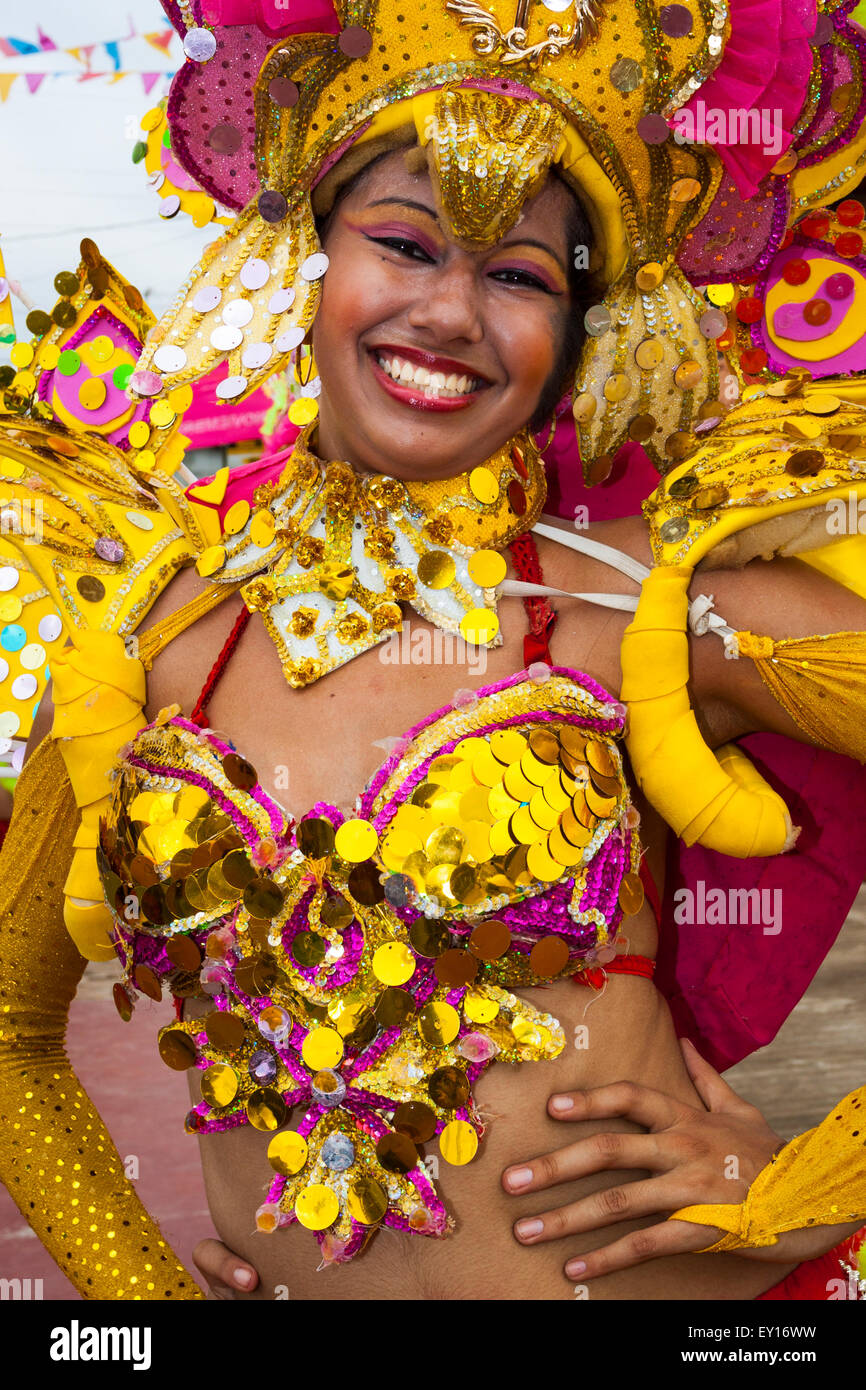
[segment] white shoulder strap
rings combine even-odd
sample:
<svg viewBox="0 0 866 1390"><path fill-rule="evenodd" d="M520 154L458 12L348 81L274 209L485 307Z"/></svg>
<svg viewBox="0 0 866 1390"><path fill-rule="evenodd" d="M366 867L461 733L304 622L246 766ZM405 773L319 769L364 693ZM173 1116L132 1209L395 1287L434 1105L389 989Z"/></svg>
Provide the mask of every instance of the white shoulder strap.
<svg viewBox="0 0 866 1390"><path fill-rule="evenodd" d="M555 527L539 521L533 529L535 533L574 550L587 555L620 571L640 584L649 575L649 569L631 556L613 547L590 538L576 531Z"/></svg>
<svg viewBox="0 0 866 1390"><path fill-rule="evenodd" d="M579 599L599 606L626 611L636 611L639 597L626 595L564 591L549 586L514 580L505 579L498 587L498 593L504 596L535 597L545 597L552 596Z"/></svg>
<svg viewBox="0 0 866 1390"><path fill-rule="evenodd" d="M532 530L539 535L609 565L641 585L650 573L649 569L633 557L612 547L572 530L555 527L539 521ZM620 611L636 611L638 596L595 593L578 593L560 590L549 586L507 579L498 587L500 595L526 597L569 597ZM698 595L689 605L689 630L698 637L712 631L724 642L726 657L737 659L739 655L735 630L713 611L713 599L711 595Z"/></svg>

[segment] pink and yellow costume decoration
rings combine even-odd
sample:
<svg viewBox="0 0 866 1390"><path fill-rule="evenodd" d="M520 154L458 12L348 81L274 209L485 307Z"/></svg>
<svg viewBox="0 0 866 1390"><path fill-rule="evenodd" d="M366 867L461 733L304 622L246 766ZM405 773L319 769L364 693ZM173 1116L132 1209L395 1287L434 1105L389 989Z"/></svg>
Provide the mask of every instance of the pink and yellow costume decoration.
<svg viewBox="0 0 866 1390"><path fill-rule="evenodd" d="M186 1123L197 1134L248 1123L270 1133L270 1184L256 1218L263 1232L296 1220L316 1233L328 1262L352 1259L380 1223L440 1237L450 1220L421 1161L420 1146L435 1142L445 1162L469 1162L482 1134L471 1085L486 1065L556 1057L562 1028L511 991L603 963L624 913L641 907L640 846L623 763L685 844L744 858L783 855L797 840L789 808L740 748L706 749L688 702L688 631L716 630L733 659L749 659L812 742L863 761L862 633L787 643L731 630L686 599L693 569L745 563L752 555L796 554L857 590L863 547L819 529L827 505L866 493L860 457L866 422L853 324L863 285L853 212L820 213L858 182L866 156L862 119L863 38L844 3L774 0L621 6L574 0L560 24L539 4L434 0L408 21L396 0L303 1L287 16L265 0L166 3L188 56L167 104L173 194L200 223L225 205L238 213L158 324L87 241L80 270L56 286L67 309L34 319L5 386L0 482L15 503L41 503L41 543L3 537L4 559L21 604L0 639L29 671L37 636L53 631L54 728L25 773L1 890L7 942L2 1175L42 1238L88 1297L196 1297L197 1291L141 1208L62 1053L62 1011L80 968L61 952L53 1008L35 1012L33 960L14 933L23 914L33 951L47 948L60 895L57 877L38 895L22 866L63 862L66 927L84 956L121 959L126 979L114 995L124 1017L140 996L211 994L211 1012L161 1030L160 1053L169 1067L201 1071L203 1098ZM404 147L426 161L442 216L461 245L494 245L553 168L578 194L593 230L590 266L600 285L571 399L586 480L603 482L623 444L641 444L664 478L645 506L655 556L624 643L622 703L578 671L535 666L417 723L359 796L354 817L320 804L293 823L237 748L172 707L146 723L146 671L173 636L235 593L266 624L291 688L301 688L392 635L405 605L477 645L498 642L503 548L536 525L544 500L543 466L525 434L461 478L424 484L359 478L349 464L314 457L315 384L305 380L289 418L310 427L289 455L185 489L176 480L190 384L220 366L219 399L237 402L294 361L314 320L328 263L316 229L348 176L378 153ZM851 1126L823 1123L760 1176L742 1209L690 1208L687 1217L728 1231L722 1247L769 1242L784 1228L866 1216L866 1193ZM707 136L702 97L723 115L768 106L779 119L760 142ZM152 603L178 569L193 564L209 585L156 631L141 631ZM840 1191L804 1195L802 1168L818 1154ZM742 404L730 414L720 399L720 351L738 381ZM76 1090L74 1124L44 1120L54 1096ZM26 736L25 710L0 715L0 734ZM36 1157L46 1122L53 1126L52 1173ZM24 812L41 796L46 816L35 839Z"/></svg>

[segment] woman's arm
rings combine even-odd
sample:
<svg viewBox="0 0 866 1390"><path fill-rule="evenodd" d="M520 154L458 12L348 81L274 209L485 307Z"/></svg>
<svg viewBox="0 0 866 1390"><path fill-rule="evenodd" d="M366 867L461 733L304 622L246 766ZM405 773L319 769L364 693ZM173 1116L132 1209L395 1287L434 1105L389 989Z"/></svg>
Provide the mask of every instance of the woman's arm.
<svg viewBox="0 0 866 1390"><path fill-rule="evenodd" d="M695 573L688 592L691 600L702 594L714 597L714 611L731 627L780 640L838 633L866 631L866 600L797 559L776 559L769 562L755 559L742 569ZM814 742L764 685L753 660L746 656L733 660L726 657L723 642L710 632L700 637L690 636L691 688L694 708L712 746L760 730L785 734L801 742ZM866 686L862 698L866 706Z"/></svg>
<svg viewBox="0 0 866 1390"><path fill-rule="evenodd" d="M0 858L0 990L4 1006L0 1028L0 1177L42 1243L86 1299L196 1299L203 1295L140 1202L98 1114L71 1067L64 1048L67 1014L85 965L63 925L63 889L79 817L58 745L46 738L28 760L19 780L13 816ZM43 724L51 713L40 711Z"/></svg>
<svg viewBox="0 0 866 1390"><path fill-rule="evenodd" d="M611 1167L648 1169L652 1177L589 1198L570 1208L554 1208L534 1220L531 1234L516 1226L517 1237L530 1244L601 1227L623 1217L660 1216L682 1206L739 1203L780 1144L757 1110L741 1101L689 1044L683 1044L688 1069L707 1109L688 1107L641 1086L608 1087L594 1093L550 1098L549 1113L559 1119L624 1116L647 1127L646 1135L601 1134L519 1165L522 1181L517 1189L514 1168L502 1177L506 1191L534 1191ZM731 628L772 637L777 641L866 629L866 604L861 598L799 561L777 560L770 563L755 561L740 570L697 574L692 580L688 596L713 595L715 610ZM713 748L753 731L769 730L807 742L815 742L771 694L750 658L728 659L720 639L711 634L689 637L689 696L704 739ZM702 1250L715 1239L714 1228L679 1220L657 1224L583 1257L581 1271L568 1267L567 1272L589 1278L663 1255ZM858 1228L859 1222L786 1230L775 1244L747 1252L758 1258L778 1260L805 1259L824 1253ZM860 1208L847 1189L838 1196L839 1213ZM733 1153L740 1163L736 1185L725 1174L725 1162Z"/></svg>

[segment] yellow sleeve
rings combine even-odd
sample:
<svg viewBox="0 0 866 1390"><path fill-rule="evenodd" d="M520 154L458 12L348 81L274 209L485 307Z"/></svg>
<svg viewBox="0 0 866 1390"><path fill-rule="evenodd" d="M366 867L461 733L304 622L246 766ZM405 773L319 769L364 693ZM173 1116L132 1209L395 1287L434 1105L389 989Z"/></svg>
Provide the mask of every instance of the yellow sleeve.
<svg viewBox="0 0 866 1390"><path fill-rule="evenodd" d="M644 581L637 611L623 638L621 650L621 698L629 707L629 720L626 740L634 774L644 794L686 845L697 843L734 857L766 856L783 852L793 844L796 835L784 801L757 772L743 752L730 744L713 752L705 742L689 699L688 588L693 572L684 566L656 566Z"/></svg>
<svg viewBox="0 0 866 1390"><path fill-rule="evenodd" d="M0 860L0 1178L47 1250L85 1299L180 1300L204 1297L139 1200L99 1116L70 1065L64 1046L67 1015L85 964L63 926L63 884L71 858L78 813L58 745L47 738L26 764L19 781L14 813Z"/></svg>
<svg viewBox="0 0 866 1390"><path fill-rule="evenodd" d="M716 1243L706 1249L717 1252L776 1244L781 1233L814 1225L844 1224L866 1217L866 1087L862 1087L842 1100L820 1125L790 1141L757 1176L742 1204L688 1206L673 1213L672 1218L718 1227L727 1233Z"/></svg>

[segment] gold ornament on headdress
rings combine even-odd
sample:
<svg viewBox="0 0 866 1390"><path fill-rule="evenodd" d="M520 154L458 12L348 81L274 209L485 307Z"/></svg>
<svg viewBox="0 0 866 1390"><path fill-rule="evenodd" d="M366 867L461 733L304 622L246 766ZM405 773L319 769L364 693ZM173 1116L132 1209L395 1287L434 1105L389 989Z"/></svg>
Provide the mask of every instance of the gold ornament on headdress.
<svg viewBox="0 0 866 1390"><path fill-rule="evenodd" d="M473 37L473 48L481 55L496 55L503 64L537 62L546 56L557 56L568 48L578 48L586 36L595 36L599 30L597 22L602 0L572 0L575 12L571 29L564 34L558 24L548 24L546 37L530 47L526 45L528 15L534 0L519 0L513 26L503 33L494 15L472 0L447 0L446 9L460 17L460 23L476 31ZM557 4L547 7L565 10L569 4Z"/></svg>
<svg viewBox="0 0 866 1390"><path fill-rule="evenodd" d="M504 102L490 94L473 90L445 89L437 95L429 145L438 197L455 239L484 247L492 246L514 225L526 200L539 190L561 141L566 119L548 105L524 102Z"/></svg>

